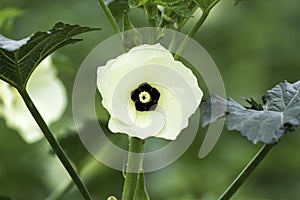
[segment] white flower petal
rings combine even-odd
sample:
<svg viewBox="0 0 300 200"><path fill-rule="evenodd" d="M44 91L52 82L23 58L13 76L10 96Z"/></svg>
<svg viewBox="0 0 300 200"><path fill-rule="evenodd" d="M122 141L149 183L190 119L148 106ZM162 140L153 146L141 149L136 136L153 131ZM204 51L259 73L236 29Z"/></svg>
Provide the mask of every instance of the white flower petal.
<svg viewBox="0 0 300 200"><path fill-rule="evenodd" d="M113 118L110 118L109 123L109 128L112 132L117 133L125 133L129 135L131 137L137 137L141 139L144 139L156 135L161 131L165 124L165 116L160 112L152 111L154 112L150 112L149 111L150 115L143 115L137 122L142 126L137 126L136 124L132 125L129 125L122 122L117 119ZM151 120L151 121L150 125L149 122L149 120ZM149 124L149 125L148 127L147 124Z"/></svg>
<svg viewBox="0 0 300 200"><path fill-rule="evenodd" d="M154 87L160 91L161 95L159 101L159 105L163 111L163 112L165 116L165 125L158 135L155 136L158 137L170 140L175 140L181 131L183 127L183 123L182 106L180 103L180 99L173 93L168 89L160 85L154 84L153 83L153 87Z"/></svg>
<svg viewBox="0 0 300 200"><path fill-rule="evenodd" d="M132 83L139 82L139 83L146 82L150 84L150 85L157 84L164 86L165 88L169 88L173 93L177 95L181 103L184 117L187 118L196 111L202 97L202 92L198 86L196 79L188 68L187 71L184 75L183 72L179 71L174 68L168 66L157 64L146 64L141 67L134 70L128 73L127 76L122 79L122 83L123 83L132 82ZM120 98L116 105L125 101Z"/></svg>
<svg viewBox="0 0 300 200"><path fill-rule="evenodd" d="M112 108L111 101L114 89L122 78L129 72L143 65L147 60L159 57L170 59L173 59L172 54L162 47L162 46L158 44L156 45L143 45L136 47L132 48L129 52L121 55L115 59L107 62L105 66L101 66L98 68L97 85L99 90L101 94L105 97L102 103L109 112ZM105 69L98 69L103 68ZM101 76L98 75L101 74Z"/></svg>
<svg viewBox="0 0 300 200"><path fill-rule="evenodd" d="M35 122L33 118L27 109L25 104L21 98L17 93L14 88L11 88L11 92L15 93L14 100L7 106L3 108L3 116L5 119L8 126L17 130L22 137L26 142L31 143L36 141L42 138L42 134L39 128Z"/></svg>
<svg viewBox="0 0 300 200"><path fill-rule="evenodd" d="M197 79L190 69L184 66L181 62L172 60L166 59L159 57L151 59L150 59L145 62L145 64L155 64L159 63L161 65L165 67L168 67L180 74L185 80L189 85L192 90L193 90L192 93L195 97L195 100L197 100L197 104L200 104L203 94L202 90L199 88Z"/></svg>
<svg viewBox="0 0 300 200"><path fill-rule="evenodd" d="M49 57L43 61L40 65L33 73L31 77L28 82L28 92L42 116L45 119L46 123L51 123L57 120L63 113L66 107L67 103L66 91L64 86L60 80L57 77L56 71Z"/></svg>
<svg viewBox="0 0 300 200"><path fill-rule="evenodd" d="M10 86L6 83L4 81L0 80L0 96L1 94L0 99L0 116L3 116L4 112L5 114L4 110L7 106L11 106L13 101L13 95L11 90L11 86Z"/></svg>
<svg viewBox="0 0 300 200"><path fill-rule="evenodd" d="M164 126L165 122L165 117L162 113L158 111L154 112L141 112L136 110L133 100L127 101L130 96L125 98L125 102L128 101L127 105L123 103L123 104L118 103L120 101L115 101L118 102L114 105L118 105L120 106L115 106L116 112L114 115L118 118L111 117L109 121L108 127L112 132L117 133L126 133L132 137L137 137L142 139L153 136L157 135L161 130ZM122 101L123 97L122 99L121 95L114 98ZM119 94L124 94L123 92Z"/></svg>
<svg viewBox="0 0 300 200"><path fill-rule="evenodd" d="M126 133L130 136L138 137L142 139L152 136L173 140L177 138L182 129L188 126L188 119L197 109L203 95L196 78L190 69L186 68L181 62L175 61L171 53L159 44L155 45L142 45L134 48L127 53L123 54L115 59L107 62L106 66L98 68L97 85L103 99L102 103L111 115L109 122L110 131ZM160 92L160 96L157 108L153 111L147 111L141 112L136 110L135 106L131 98L131 92L135 90L141 84L145 82L149 84Z"/></svg>
<svg viewBox="0 0 300 200"><path fill-rule="evenodd" d="M30 95L37 108L48 125L60 118L65 109L67 102L66 92L64 87L60 80L56 76L56 72L52 65L50 57L48 57L41 63L33 73L30 78L27 86L29 95ZM32 143L37 141L43 137L43 135L40 129L30 113L22 99L15 89L11 87L4 82L0 84L0 90L6 92L1 94L3 102L3 105L0 109L3 116L8 126L17 130L25 141L29 143Z"/></svg>

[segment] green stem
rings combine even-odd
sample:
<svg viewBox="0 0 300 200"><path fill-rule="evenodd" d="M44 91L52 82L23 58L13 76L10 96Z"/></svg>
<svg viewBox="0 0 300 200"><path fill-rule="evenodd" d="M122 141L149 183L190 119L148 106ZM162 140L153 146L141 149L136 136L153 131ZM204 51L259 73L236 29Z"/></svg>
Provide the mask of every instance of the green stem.
<svg viewBox="0 0 300 200"><path fill-rule="evenodd" d="M188 34L183 41L179 47L175 55L174 54L174 59L177 60L179 59L180 55L183 51L187 44L190 40L190 38L194 37L194 36L198 30L202 25L206 19L209 14L211 10L220 0L216 0L208 7L204 10L200 18L196 24L194 26L189 32Z"/></svg>
<svg viewBox="0 0 300 200"><path fill-rule="evenodd" d="M20 89L18 90L24 101L27 107L42 131L45 137L54 151L65 168L67 170L73 181L79 190L81 194L84 198L86 200L92 200L91 196L90 195L82 181L64 152L62 148L52 133L44 120L35 106L33 102L25 89Z"/></svg>
<svg viewBox="0 0 300 200"><path fill-rule="evenodd" d="M235 193L242 185L248 177L256 168L270 151L272 149L273 145L269 144L265 144L255 156L242 171L234 181L222 195L219 199L220 200L227 200L231 198Z"/></svg>
<svg viewBox="0 0 300 200"><path fill-rule="evenodd" d="M127 52L126 48L124 46L121 34L121 32L117 23L115 19L109 9L107 5L105 4L104 0L99 0L99 2L107 17L115 33L116 34L117 34L120 41L122 52L123 50L123 53Z"/></svg>
<svg viewBox="0 0 300 200"><path fill-rule="evenodd" d="M201 17L189 32L180 45L175 55L174 54L174 59L177 60L179 59L180 55L183 51L187 44L190 40L195 35L198 30L202 25L206 19L209 13L209 9L208 11L204 11L201 16Z"/></svg>
<svg viewBox="0 0 300 200"><path fill-rule="evenodd" d="M133 155L132 153L143 153L144 149L144 140L139 139L134 137L129 138L129 150L127 162L127 170L128 172L126 173L124 185L123 189L122 200L133 200L138 180L138 176L138 172L142 171L142 163L143 159L142 155L140 156ZM132 173L132 171L136 171L137 173Z"/></svg>
<svg viewBox="0 0 300 200"><path fill-rule="evenodd" d="M120 33L120 30L116 21L109 9L105 3L104 0L99 0L99 2L107 17L110 22L115 33L118 34Z"/></svg>

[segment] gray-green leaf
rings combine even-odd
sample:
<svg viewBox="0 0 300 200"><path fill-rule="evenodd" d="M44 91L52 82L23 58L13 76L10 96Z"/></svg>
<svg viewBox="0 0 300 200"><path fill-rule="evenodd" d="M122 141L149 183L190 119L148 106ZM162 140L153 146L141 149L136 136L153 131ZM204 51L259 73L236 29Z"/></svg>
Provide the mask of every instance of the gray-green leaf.
<svg viewBox="0 0 300 200"><path fill-rule="evenodd" d="M213 122L226 115L226 125L229 130L235 130L240 131L243 136L245 136L254 143L262 142L267 144L271 144L278 141L280 138L288 132L292 132L299 125L300 119L300 81L293 84L286 82L280 83L270 90L263 96L264 105L263 106L264 110L247 109L231 99L225 100L217 96L213 95L204 102L202 106L203 114L203 126ZM212 113L212 107L214 107L214 113Z"/></svg>
<svg viewBox="0 0 300 200"><path fill-rule="evenodd" d="M18 41L13 40L5 38L4 36L0 35L0 78L18 89L25 88L28 80L30 76L34 70L42 60L55 51L60 48L69 44L74 44L82 39L74 39L73 37L82 33L94 30L101 30L97 28L81 27L78 25L73 25L65 24L59 21L53 28L48 31L44 32L36 32L31 36Z"/></svg>

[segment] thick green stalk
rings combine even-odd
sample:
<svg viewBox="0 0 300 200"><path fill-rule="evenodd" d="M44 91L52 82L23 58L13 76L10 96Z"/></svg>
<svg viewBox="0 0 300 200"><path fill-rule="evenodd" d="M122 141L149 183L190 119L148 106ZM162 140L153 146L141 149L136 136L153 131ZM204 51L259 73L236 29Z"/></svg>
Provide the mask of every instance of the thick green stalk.
<svg viewBox="0 0 300 200"><path fill-rule="evenodd" d="M45 137L54 151L61 162L65 168L68 172L81 194L84 198L86 200L92 200L92 198L86 188L84 184L70 162L59 143L51 132L49 128L37 109L34 104L29 95L25 89L20 89L18 90L24 101L27 107L42 131Z"/></svg>
<svg viewBox="0 0 300 200"><path fill-rule="evenodd" d="M138 156L135 156L131 153L143 153L144 151L144 141L140 139L133 137L132 136L129 140L129 151L127 161L127 171L125 178L124 185L123 189L122 200L133 200L136 188L138 181L139 172L142 171L142 165L143 159L142 155ZM132 171L136 171L138 173L132 173Z"/></svg>
<svg viewBox="0 0 300 200"><path fill-rule="evenodd" d="M270 151L272 149L273 145L269 144L265 144L255 156L242 171L234 181L222 195L219 199L220 200L227 200L231 198L235 193L242 185L248 177L256 168Z"/></svg>
<svg viewBox="0 0 300 200"><path fill-rule="evenodd" d="M194 36L198 30L202 25L206 19L209 13L209 11L204 11L201 16L199 20L197 22L189 32L180 45L175 55L174 54L174 59L177 60L179 59L180 55L183 51L186 46L192 37L194 37Z"/></svg>

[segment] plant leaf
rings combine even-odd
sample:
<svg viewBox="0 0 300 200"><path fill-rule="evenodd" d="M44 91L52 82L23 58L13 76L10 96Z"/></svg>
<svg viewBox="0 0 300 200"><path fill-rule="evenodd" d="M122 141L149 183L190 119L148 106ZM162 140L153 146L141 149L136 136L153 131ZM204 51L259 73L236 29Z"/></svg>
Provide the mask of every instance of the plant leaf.
<svg viewBox="0 0 300 200"><path fill-rule="evenodd" d="M177 14L182 17L191 17L193 14L193 10L190 6L192 2L192 0L155 0L153 1L155 5L159 5L162 6L166 9L172 10Z"/></svg>
<svg viewBox="0 0 300 200"><path fill-rule="evenodd" d="M135 8L146 4L149 0L129 0L129 5L131 8Z"/></svg>
<svg viewBox="0 0 300 200"><path fill-rule="evenodd" d="M190 5L194 1L192 0L151 0L153 1L145 0L129 0L129 6L133 8L145 5L153 5L158 6L156 5L163 6L165 10L166 9L172 10L177 14L182 17L191 17L193 13L193 10Z"/></svg>
<svg viewBox="0 0 300 200"><path fill-rule="evenodd" d="M261 110L263 110L263 106L255 101L253 98L247 99L248 98L243 98L244 101L251 105L250 109ZM250 107L245 107L248 108Z"/></svg>
<svg viewBox="0 0 300 200"><path fill-rule="evenodd" d="M219 1L220 0L194 0L195 3L204 11L208 11L212 9Z"/></svg>
<svg viewBox="0 0 300 200"><path fill-rule="evenodd" d="M74 39L73 37L79 34L90 31L97 30L101 30L97 28L81 27L78 25L73 25L65 24L59 21L53 28L48 31L44 32L36 32L31 36L18 41L8 39L1 35L0 36L0 78L18 89L27 87L25 86L30 76L34 70L42 60L52 53L60 48L69 44L74 44L82 39Z"/></svg>
<svg viewBox="0 0 300 200"><path fill-rule="evenodd" d="M268 90L266 94L262 97L264 104L264 109L266 110L279 111L283 111L287 109L295 103L299 103L299 95L300 81L297 82L293 84L291 84L285 81L285 82L279 84L270 90Z"/></svg>
<svg viewBox="0 0 300 200"><path fill-rule="evenodd" d="M291 84L286 81L277 85L266 93L263 97L264 106L263 106L264 110L247 109L233 100L231 99L226 100L214 95L210 96L202 105L203 119L202 124L204 126L215 121L220 118L226 116L226 125L229 130L235 130L240 131L243 136L245 136L254 143L262 142L267 144L271 144L278 141L280 138L288 132L294 131L299 124L300 120L300 81L293 84Z"/></svg>

